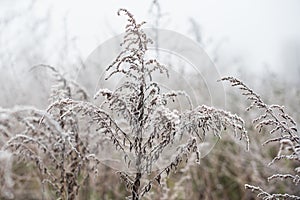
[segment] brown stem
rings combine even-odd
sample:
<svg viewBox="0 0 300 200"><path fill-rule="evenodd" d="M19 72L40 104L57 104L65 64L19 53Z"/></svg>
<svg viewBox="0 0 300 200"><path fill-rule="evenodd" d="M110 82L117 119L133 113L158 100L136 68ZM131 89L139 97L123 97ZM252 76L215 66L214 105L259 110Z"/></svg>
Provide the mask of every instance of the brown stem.
<svg viewBox="0 0 300 200"><path fill-rule="evenodd" d="M139 171L136 175L132 190L132 200L139 200L139 194L140 180L142 175Z"/></svg>

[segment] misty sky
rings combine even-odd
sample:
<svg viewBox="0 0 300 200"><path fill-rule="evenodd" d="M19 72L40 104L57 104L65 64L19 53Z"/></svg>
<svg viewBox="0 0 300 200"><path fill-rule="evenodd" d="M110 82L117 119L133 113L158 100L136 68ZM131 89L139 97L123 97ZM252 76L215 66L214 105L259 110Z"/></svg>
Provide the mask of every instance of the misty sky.
<svg viewBox="0 0 300 200"><path fill-rule="evenodd" d="M296 59L299 52L298 45L300 37L300 1L296 0L228 0L224 1L212 0L203 0L173 1L159 0L163 16L160 22L161 28L173 30L191 37L190 31L191 27L189 23L190 17L200 25L202 34L204 39L208 44L211 41L220 42L220 50L230 57L241 59L248 66L252 66L256 69L263 68L266 64L275 71L282 67L285 63L288 46L298 51L292 59ZM153 16L150 12L151 1L134 0L104 1L91 0L83 1L66 0L68 1L51 0L47 1L36 1L32 16L33 20L37 19L45 15L50 10L52 34L58 33L62 29L64 23L67 24L66 29L71 38L76 38L76 46L82 53L83 57L87 56L102 42L115 35L122 32L125 23L124 19L117 16L116 13L119 8L126 8L132 12L139 21L144 20L148 22L147 26L152 26L154 22ZM0 0L0 17L11 15L18 12L28 5L28 1Z"/></svg>

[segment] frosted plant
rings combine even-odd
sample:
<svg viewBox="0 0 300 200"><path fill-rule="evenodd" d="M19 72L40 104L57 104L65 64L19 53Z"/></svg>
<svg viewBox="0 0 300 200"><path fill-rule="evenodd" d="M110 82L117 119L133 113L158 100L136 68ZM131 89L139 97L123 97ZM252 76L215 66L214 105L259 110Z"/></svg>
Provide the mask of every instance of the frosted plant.
<svg viewBox="0 0 300 200"><path fill-rule="evenodd" d="M167 67L161 64L158 60L148 58L147 52L149 43L153 43L142 30L143 23L137 23L130 12L124 9L120 9L118 14L124 13L128 18L124 39L122 43L123 50L106 70L107 74L106 79L119 78L121 84L112 90L106 88L98 90L94 97L99 101L91 102L85 90L74 81L68 79L51 66L42 65L53 72L57 82L51 93L50 102L47 112L33 108L18 108L6 111L10 119L17 119L18 123L13 125L19 129L16 134L11 134L1 148L2 151L11 151L13 155L21 160L31 160L40 172L43 186L56 193L57 199L76 199L85 179L93 172L97 173L97 169L101 159L99 155L102 151L103 145L107 143L115 147L115 152L122 154L121 160L124 164L123 169L117 172L130 194L129 199L138 200L145 196L151 189L154 184L163 187L169 175L187 163L191 163L189 159L194 158L199 165L201 156L200 148L209 133L219 139L224 130L231 131L236 136L246 141L248 149L249 139L242 119L236 115L223 110L203 105L195 107L190 103L190 108L184 111L172 110L170 105L181 96L185 97L190 102L188 95L183 91L173 91L165 92L159 83L153 80L156 75L161 74L169 77ZM162 166L158 166L159 159L175 144L176 150L168 163ZM3 135L7 135L3 130L0 126ZM110 151L110 156L113 157L114 153Z"/></svg>
<svg viewBox="0 0 300 200"><path fill-rule="evenodd" d="M96 168L99 162L92 153L91 155L86 147L85 149L84 141L80 140L75 129L78 126L69 121L60 121L48 113L32 108L19 108L10 111L11 116L17 117L21 124L15 124L15 126L23 126L23 131L10 138L2 148L2 150L7 152L10 151L20 160L29 160L36 164L37 167L41 174L42 182L44 187L49 186L55 192L58 199L75 199L78 193L80 187L84 179L80 181L79 176L85 177L89 175L90 172L97 172ZM71 130L69 127L72 127L74 132L67 132L66 126Z"/></svg>
<svg viewBox="0 0 300 200"><path fill-rule="evenodd" d="M40 172L43 186L44 188L48 187L50 190L55 192L55 196L59 199L75 199L78 195L79 190L86 178L92 173L97 173L97 167L100 162L86 147L87 139L84 134L79 135L79 131L88 134L85 126L80 126L75 114L71 112L67 114L63 107L57 107L49 112L42 111L32 107L17 107L10 110L0 110L1 118L0 122L2 135L4 135L5 143L1 145L4 152L11 151L16 158L20 161L26 160L32 161ZM67 98L72 98L76 99L87 100L88 96L80 86L73 81L67 79L53 67L49 66L43 66L49 68L53 72L56 79L56 83L53 87L50 102L55 102ZM8 131L14 129L13 134ZM62 112L65 115L62 117Z"/></svg>
<svg viewBox="0 0 300 200"><path fill-rule="evenodd" d="M247 97L247 99L251 101L251 105L246 109L248 111L252 109L256 108L262 111L262 114L255 119L254 118L253 122L260 133L263 128L267 128L269 132L273 137L264 142L263 145L271 143L276 143L279 147L277 155L268 165L273 165L277 161L285 159L293 161L295 164L295 166L299 165L300 157L300 142L299 133L297 129L296 123L293 118L286 113L283 106L275 105L269 105L264 102L261 97L248 87L241 81L235 78L231 77L226 77L220 80L229 81L234 87L238 87L243 92L242 94ZM267 192L262 188L246 184L245 187L253 191L258 192L258 197L266 200L273 199L300 199L300 197L292 194L281 193L271 194ZM300 181L300 167L294 168L295 174L275 174L269 177L268 180L269 181L276 179L281 180L288 180L292 181L296 185L298 185Z"/></svg>
<svg viewBox="0 0 300 200"><path fill-rule="evenodd" d="M10 130L11 127L14 126L14 122L10 119L10 115L8 114L8 110L0 107L0 149L11 136L12 138L12 134Z"/></svg>
<svg viewBox="0 0 300 200"><path fill-rule="evenodd" d="M127 169L118 172L121 179L125 183L126 187L131 194L128 198L135 200L141 199L146 193L150 191L153 184L161 184L162 177L168 176L171 172L175 171L182 165L187 162L191 154L195 154L196 162L199 163L201 158L199 146L205 139L206 134L213 134L216 138L220 138L222 131L227 128L231 129L234 134L245 140L248 146L248 137L244 127L244 121L236 115L222 110L202 105L195 108L191 105L189 110L181 112L175 110L171 110L168 106L170 102L176 101L176 96L183 96L189 99L185 92L179 91L163 92L159 83L153 80L154 74L158 72L168 77L168 69L157 60L147 58L147 45L152 42L143 31L142 26L145 22L137 23L132 14L124 9L120 9L118 14L124 13L128 18L128 23L126 26L124 40L121 44L123 49L112 64L106 69L107 75L106 79L116 76L123 82L113 90L105 88L98 91L95 95L95 99L105 99L100 103L93 103L85 101L79 101L68 98L54 102L48 109L49 113L57 108L62 108L67 111L59 117L63 118L71 113L83 116L88 123L96 129L90 133L94 141L100 141L107 140L115 146L116 151L121 152ZM157 162L169 146L174 144L178 144L176 153L171 161L165 166L159 169L155 168Z"/></svg>
<svg viewBox="0 0 300 200"><path fill-rule="evenodd" d="M89 96L86 90L74 80L68 78L54 67L49 65L40 64L31 68L31 71L37 68L43 68L48 69L52 72L55 82L55 83L51 88L51 92L49 101L51 102L51 103L62 99L69 98L77 99L86 101L89 100Z"/></svg>

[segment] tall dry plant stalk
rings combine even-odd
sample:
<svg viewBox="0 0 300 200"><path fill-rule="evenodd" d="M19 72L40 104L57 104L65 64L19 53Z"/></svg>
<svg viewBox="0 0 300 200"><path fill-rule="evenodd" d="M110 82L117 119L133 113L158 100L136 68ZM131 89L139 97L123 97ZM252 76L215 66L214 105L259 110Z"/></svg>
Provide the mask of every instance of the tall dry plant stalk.
<svg viewBox="0 0 300 200"><path fill-rule="evenodd" d="M263 143L264 146L270 143L274 143L278 144L279 148L277 154L269 164L272 165L276 162L284 159L289 160L293 162L295 167L294 174L285 173L285 174L277 173L279 174L274 174L268 178L268 181L271 181L275 179L282 180L287 180L291 181L296 185L298 185L300 181L300 175L299 177L300 169L299 165L300 157L300 139L299 134L295 120L289 115L285 112L283 106L275 105L269 105L264 102L260 96L247 86L241 81L233 77L227 77L220 79L223 81L229 81L233 87L238 87L242 91L243 91L242 95L246 96L251 102L250 106L246 110L248 111L252 109L256 108L262 112L262 114L252 121L253 122L260 133L265 127L273 137ZM251 185L246 184L245 187L253 191L258 192L257 198L258 197L265 200L276 199L300 199L300 196L284 193L277 193L271 194L259 187ZM288 169L283 169L284 171L288 171Z"/></svg>
<svg viewBox="0 0 300 200"><path fill-rule="evenodd" d="M120 9L118 14L124 13L128 18L128 23L126 26L124 39L122 43L123 49L112 64L106 70L108 74L106 80L116 75L122 80L122 84L113 90L106 89L101 89L96 93L95 98L104 97L104 101L98 105L89 102L66 99L53 103L49 109L50 111L58 107L62 107L68 111L61 116L62 117L71 113L81 114L87 118L90 123L97 127L95 134L99 134L102 137L107 136L116 149L123 154L123 159L127 166L128 170L121 171L117 172L131 194L128 198L135 200L141 199L146 193L150 191L154 183L161 184L162 176L168 176L172 171L176 171L181 164L187 161L191 154L195 153L197 163L201 158L199 146L205 139L205 135L210 133L219 138L221 137L221 132L227 128L232 128L235 135L240 134L240 139L245 139L248 145L248 137L245 129L243 120L237 116L226 111L202 105L193 109L192 104L190 109L181 113L176 110L170 110L168 106L170 102L175 101L177 96L182 95L188 97L185 92L179 91L163 92L159 83L155 82L152 78L156 72L169 76L167 68L155 59L148 59L146 54L148 49L148 44L152 42L142 30L142 26L145 22L137 23L132 14L124 9ZM168 164L160 169L154 169L155 164L167 148L176 143L178 139L182 139L174 157ZM122 119L122 126L119 120Z"/></svg>

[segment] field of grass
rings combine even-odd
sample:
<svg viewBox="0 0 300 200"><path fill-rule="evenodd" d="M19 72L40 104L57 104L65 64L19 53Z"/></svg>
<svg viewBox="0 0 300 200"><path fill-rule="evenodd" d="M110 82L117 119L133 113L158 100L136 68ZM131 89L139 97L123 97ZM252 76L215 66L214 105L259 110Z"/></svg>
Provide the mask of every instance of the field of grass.
<svg viewBox="0 0 300 200"><path fill-rule="evenodd" d="M300 119L300 88L270 77L263 80L243 82L233 77L226 77L219 80L209 80L224 86L226 97L226 107L201 105L207 98L203 95L197 76L185 72L179 75L191 78L190 86L186 88L173 77L171 66L178 64L161 56L161 60L147 53L153 39L144 32L144 27L127 9L120 9L118 13L127 20L121 51L104 71L105 80L119 83L112 89L108 83L93 87L98 89L93 93L89 92L94 88L87 88L88 81L96 79L103 74L89 74L96 77L84 77L85 85L71 75L76 73L77 67L65 74L59 69L46 63L33 67L31 71L37 79L25 80L22 88L28 87L20 94L15 94L16 98L2 99L3 104L0 108L0 199L37 199L92 199L164 199L168 200L203 199L245 200L258 199L300 199L299 177L300 141L297 123ZM191 96L190 88L199 88ZM168 89L168 84L179 90ZM7 91L3 91L0 95L5 96ZM29 102L33 99L30 106L23 102ZM1 80L2 85L6 79Z"/></svg>

